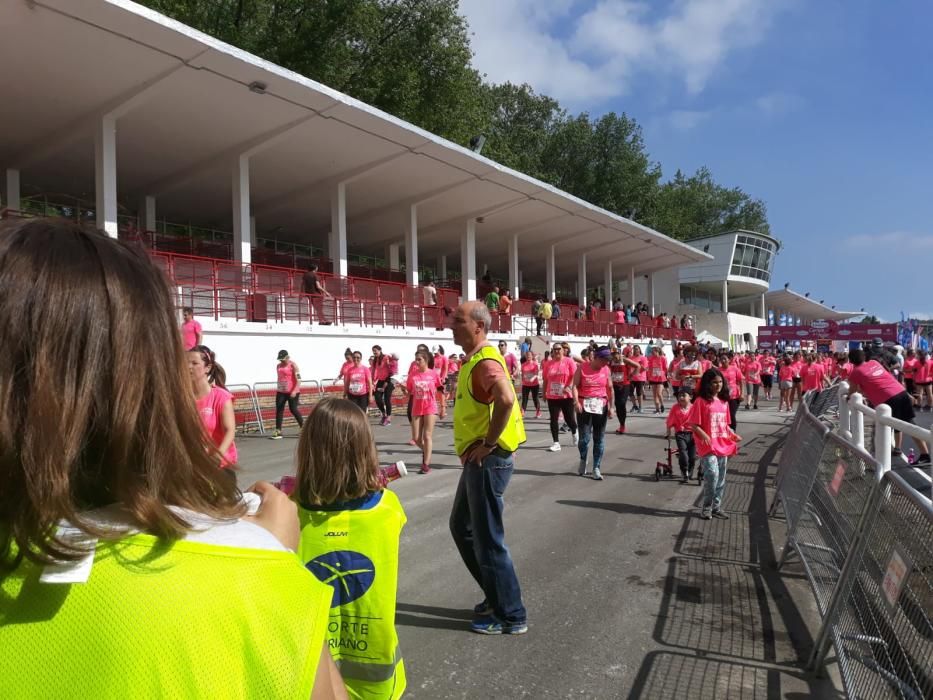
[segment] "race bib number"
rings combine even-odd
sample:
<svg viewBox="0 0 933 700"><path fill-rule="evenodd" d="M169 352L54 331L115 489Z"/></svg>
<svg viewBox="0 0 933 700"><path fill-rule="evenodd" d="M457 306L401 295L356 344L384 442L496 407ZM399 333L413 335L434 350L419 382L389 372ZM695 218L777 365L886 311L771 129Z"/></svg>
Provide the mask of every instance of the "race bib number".
<svg viewBox="0 0 933 700"><path fill-rule="evenodd" d="M285 382L278 382L277 387L277 391L281 393L287 393L288 391L288 384Z"/></svg>
<svg viewBox="0 0 933 700"><path fill-rule="evenodd" d="M523 378L526 382L530 383L535 381L537 377L537 374L533 372L523 372Z"/></svg>
<svg viewBox="0 0 933 700"><path fill-rule="evenodd" d="M661 374L661 369L658 367L652 367L651 372L651 376L655 378L660 378L662 373Z"/></svg>
<svg viewBox="0 0 933 700"><path fill-rule="evenodd" d="M620 372L615 372L611 374L611 381L616 384L621 384L624 380L624 373Z"/></svg>
<svg viewBox="0 0 933 700"><path fill-rule="evenodd" d="M588 397L583 399L583 404L584 412L588 413L602 415L605 404L605 399L598 397Z"/></svg>
<svg viewBox="0 0 933 700"><path fill-rule="evenodd" d="M550 390L552 394L563 395L565 390L565 384L558 382L552 382L550 385Z"/></svg>
<svg viewBox="0 0 933 700"><path fill-rule="evenodd" d="M349 384L349 393L356 395L360 395L366 393L365 386L362 382L358 381L354 381Z"/></svg>

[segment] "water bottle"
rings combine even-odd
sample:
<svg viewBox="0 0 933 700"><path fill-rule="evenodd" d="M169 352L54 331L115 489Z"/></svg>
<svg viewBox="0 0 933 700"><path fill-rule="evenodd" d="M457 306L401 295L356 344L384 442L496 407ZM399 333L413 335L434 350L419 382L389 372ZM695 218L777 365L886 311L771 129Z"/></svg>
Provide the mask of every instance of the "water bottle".
<svg viewBox="0 0 933 700"><path fill-rule="evenodd" d="M912 465L916 463L917 459L914 448L910 448L907 455L907 460L908 464Z"/></svg>

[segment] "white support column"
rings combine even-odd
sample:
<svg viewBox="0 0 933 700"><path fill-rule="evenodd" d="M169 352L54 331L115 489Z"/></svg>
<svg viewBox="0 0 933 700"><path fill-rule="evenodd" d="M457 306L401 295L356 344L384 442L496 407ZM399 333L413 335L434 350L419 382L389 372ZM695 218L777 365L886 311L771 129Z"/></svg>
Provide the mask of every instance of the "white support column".
<svg viewBox="0 0 933 700"><path fill-rule="evenodd" d="M761 318L767 323L767 315L765 295L763 292L761 295L760 307L761 311Z"/></svg>
<svg viewBox="0 0 933 700"><path fill-rule="evenodd" d="M117 215L116 141L116 133L115 118L111 116L103 116L97 125L95 135L95 184L96 206L96 223L98 228L106 232L109 237L116 238L118 234Z"/></svg>
<svg viewBox="0 0 933 700"><path fill-rule="evenodd" d="M4 207L18 212L21 208L20 172L18 169L8 168L6 171L6 193Z"/></svg>
<svg viewBox="0 0 933 700"><path fill-rule="evenodd" d="M551 245L548 250L546 258L546 284L547 300L552 302L556 297L556 280L555 257L555 246Z"/></svg>
<svg viewBox="0 0 933 700"><path fill-rule="evenodd" d="M440 280L444 280L446 283L447 277L447 255L442 255L438 257L437 268L437 273Z"/></svg>
<svg viewBox="0 0 933 700"><path fill-rule="evenodd" d="M400 247L399 243L391 243L386 246L386 257L390 270L397 271L400 269Z"/></svg>
<svg viewBox="0 0 933 700"><path fill-rule="evenodd" d="M405 235L404 239L406 266L406 281L409 286L416 287L419 285L418 233L417 205L411 205L405 223Z"/></svg>
<svg viewBox="0 0 933 700"><path fill-rule="evenodd" d="M651 316L656 316L655 305L655 300L654 277L653 273L647 276L648 296L648 304Z"/></svg>
<svg viewBox="0 0 933 700"><path fill-rule="evenodd" d="M612 262L610 261L606 261L604 269L604 296L605 308L612 311L614 300Z"/></svg>
<svg viewBox="0 0 933 700"><path fill-rule="evenodd" d="M587 303L587 281L586 277L587 257L585 253L579 256L578 263L577 288L578 290L578 305L585 308Z"/></svg>
<svg viewBox="0 0 933 700"><path fill-rule="evenodd" d="M251 215L250 218L250 242L251 248L257 247L256 221L256 217Z"/></svg>
<svg viewBox="0 0 933 700"><path fill-rule="evenodd" d="M508 278L509 292L513 300L518 299L520 286L519 275L518 250L518 236L514 235L509 238L508 245Z"/></svg>
<svg viewBox="0 0 933 700"><path fill-rule="evenodd" d="M629 302L632 307L634 307L636 303L635 281L636 277L635 270L636 269L632 268L629 271L629 278L628 282L629 288Z"/></svg>
<svg viewBox="0 0 933 700"><path fill-rule="evenodd" d="M251 261L250 228L250 183L249 156L240 155L234 162L232 178L233 244L234 261L249 265Z"/></svg>
<svg viewBox="0 0 933 700"><path fill-rule="evenodd" d="M729 313L728 294L728 282L724 280L722 283L722 309L723 313Z"/></svg>
<svg viewBox="0 0 933 700"><path fill-rule="evenodd" d="M476 262L475 235L476 223L475 219L468 219L465 229L461 236L461 262L462 296L463 301L476 300Z"/></svg>
<svg viewBox="0 0 933 700"><path fill-rule="evenodd" d="M140 223L144 230L149 231L156 231L156 197L151 195L147 195L143 198L142 207L142 215Z"/></svg>
<svg viewBox="0 0 933 700"><path fill-rule="evenodd" d="M347 277L348 271L347 239L346 200L346 183L341 182L336 185L331 193L331 229L329 235L329 245L328 254L333 264L333 274L343 277Z"/></svg>
<svg viewBox="0 0 933 700"><path fill-rule="evenodd" d="M518 274L518 290L516 291L520 292L520 291L523 286L523 273L521 269L519 267Z"/></svg>

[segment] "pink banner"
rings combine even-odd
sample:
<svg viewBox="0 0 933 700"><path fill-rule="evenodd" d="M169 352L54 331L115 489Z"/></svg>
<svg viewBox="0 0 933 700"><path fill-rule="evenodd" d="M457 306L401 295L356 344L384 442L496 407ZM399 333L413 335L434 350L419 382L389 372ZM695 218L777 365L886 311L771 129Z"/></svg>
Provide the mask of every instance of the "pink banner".
<svg viewBox="0 0 933 700"><path fill-rule="evenodd" d="M779 341L806 341L827 340L850 341L868 341L878 338L886 342L897 342L897 324L880 324L876 325L854 324L845 324L841 325L833 321L826 321L816 320L805 326L761 326L758 330L758 346L765 348L773 347Z"/></svg>

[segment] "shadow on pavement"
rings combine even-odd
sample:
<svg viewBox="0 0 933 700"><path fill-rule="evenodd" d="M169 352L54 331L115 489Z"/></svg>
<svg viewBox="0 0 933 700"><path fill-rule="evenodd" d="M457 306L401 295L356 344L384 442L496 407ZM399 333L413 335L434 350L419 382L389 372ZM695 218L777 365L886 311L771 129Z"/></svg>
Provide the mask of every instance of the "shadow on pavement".
<svg viewBox="0 0 933 700"><path fill-rule="evenodd" d="M607 510L621 514L632 514L644 516L663 517L674 517L683 518L685 514L683 511L675 511L646 507L626 503L571 500L557 500L556 504L588 508L602 509Z"/></svg>
<svg viewBox="0 0 933 700"><path fill-rule="evenodd" d="M468 627L468 622L472 620L473 614L471 610L453 609L403 603L399 602L396 606L396 624L405 626L463 631Z"/></svg>

